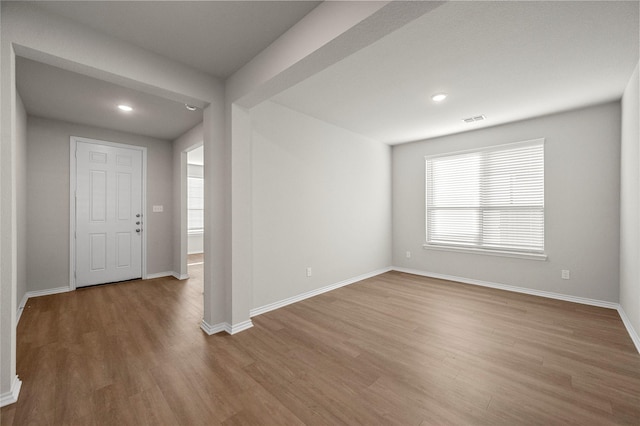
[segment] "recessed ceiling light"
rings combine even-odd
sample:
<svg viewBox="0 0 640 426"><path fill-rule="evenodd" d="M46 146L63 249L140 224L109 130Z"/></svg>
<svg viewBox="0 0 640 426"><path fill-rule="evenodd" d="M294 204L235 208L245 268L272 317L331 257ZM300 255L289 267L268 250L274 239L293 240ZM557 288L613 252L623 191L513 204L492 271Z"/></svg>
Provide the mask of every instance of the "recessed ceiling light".
<svg viewBox="0 0 640 426"><path fill-rule="evenodd" d="M186 109L190 111L194 111L198 108L197 107L187 104L185 104Z"/></svg>
<svg viewBox="0 0 640 426"><path fill-rule="evenodd" d="M133 109L132 107L127 105L121 104L117 106L119 107L118 108L123 111L127 112L131 112Z"/></svg>
<svg viewBox="0 0 640 426"><path fill-rule="evenodd" d="M435 102L440 102L447 98L447 94L443 93L437 93L439 94L435 94L432 96L432 100Z"/></svg>

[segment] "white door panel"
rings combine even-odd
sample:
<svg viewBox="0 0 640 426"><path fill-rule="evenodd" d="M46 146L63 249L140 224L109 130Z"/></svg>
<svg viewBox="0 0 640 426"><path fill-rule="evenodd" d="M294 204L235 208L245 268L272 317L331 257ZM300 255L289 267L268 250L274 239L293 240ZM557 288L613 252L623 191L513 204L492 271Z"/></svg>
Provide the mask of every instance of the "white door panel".
<svg viewBox="0 0 640 426"><path fill-rule="evenodd" d="M76 145L76 264L76 287L141 278L142 270L142 151L134 149L78 141Z"/></svg>

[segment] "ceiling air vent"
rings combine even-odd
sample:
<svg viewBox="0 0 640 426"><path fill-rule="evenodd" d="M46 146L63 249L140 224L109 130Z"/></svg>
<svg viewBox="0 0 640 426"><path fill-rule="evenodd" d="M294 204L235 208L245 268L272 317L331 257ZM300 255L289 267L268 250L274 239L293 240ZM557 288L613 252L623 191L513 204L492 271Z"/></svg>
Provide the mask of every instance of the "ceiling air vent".
<svg viewBox="0 0 640 426"><path fill-rule="evenodd" d="M462 120L466 123L471 123L484 120L487 118L483 115L477 115L479 116L468 117L470 118L465 118Z"/></svg>

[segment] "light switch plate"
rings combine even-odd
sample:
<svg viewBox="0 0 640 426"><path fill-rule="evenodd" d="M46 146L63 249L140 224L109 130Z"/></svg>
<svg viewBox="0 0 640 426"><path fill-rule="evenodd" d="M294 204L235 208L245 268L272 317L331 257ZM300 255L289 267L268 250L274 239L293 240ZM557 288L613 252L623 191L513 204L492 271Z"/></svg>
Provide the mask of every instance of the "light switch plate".
<svg viewBox="0 0 640 426"><path fill-rule="evenodd" d="M153 205L152 209L154 213L155 212L163 212L163 205Z"/></svg>

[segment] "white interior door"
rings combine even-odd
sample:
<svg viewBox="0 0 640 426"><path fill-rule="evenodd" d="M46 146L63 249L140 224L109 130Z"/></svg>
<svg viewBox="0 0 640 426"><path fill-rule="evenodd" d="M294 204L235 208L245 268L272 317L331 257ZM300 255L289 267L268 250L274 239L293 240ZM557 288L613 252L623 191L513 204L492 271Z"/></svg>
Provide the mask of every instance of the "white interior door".
<svg viewBox="0 0 640 426"><path fill-rule="evenodd" d="M134 279L142 277L142 232L143 228L142 213L143 200L142 187L142 154L141 150L78 141L76 145L76 219L75 248L76 258L75 267L76 287Z"/></svg>

